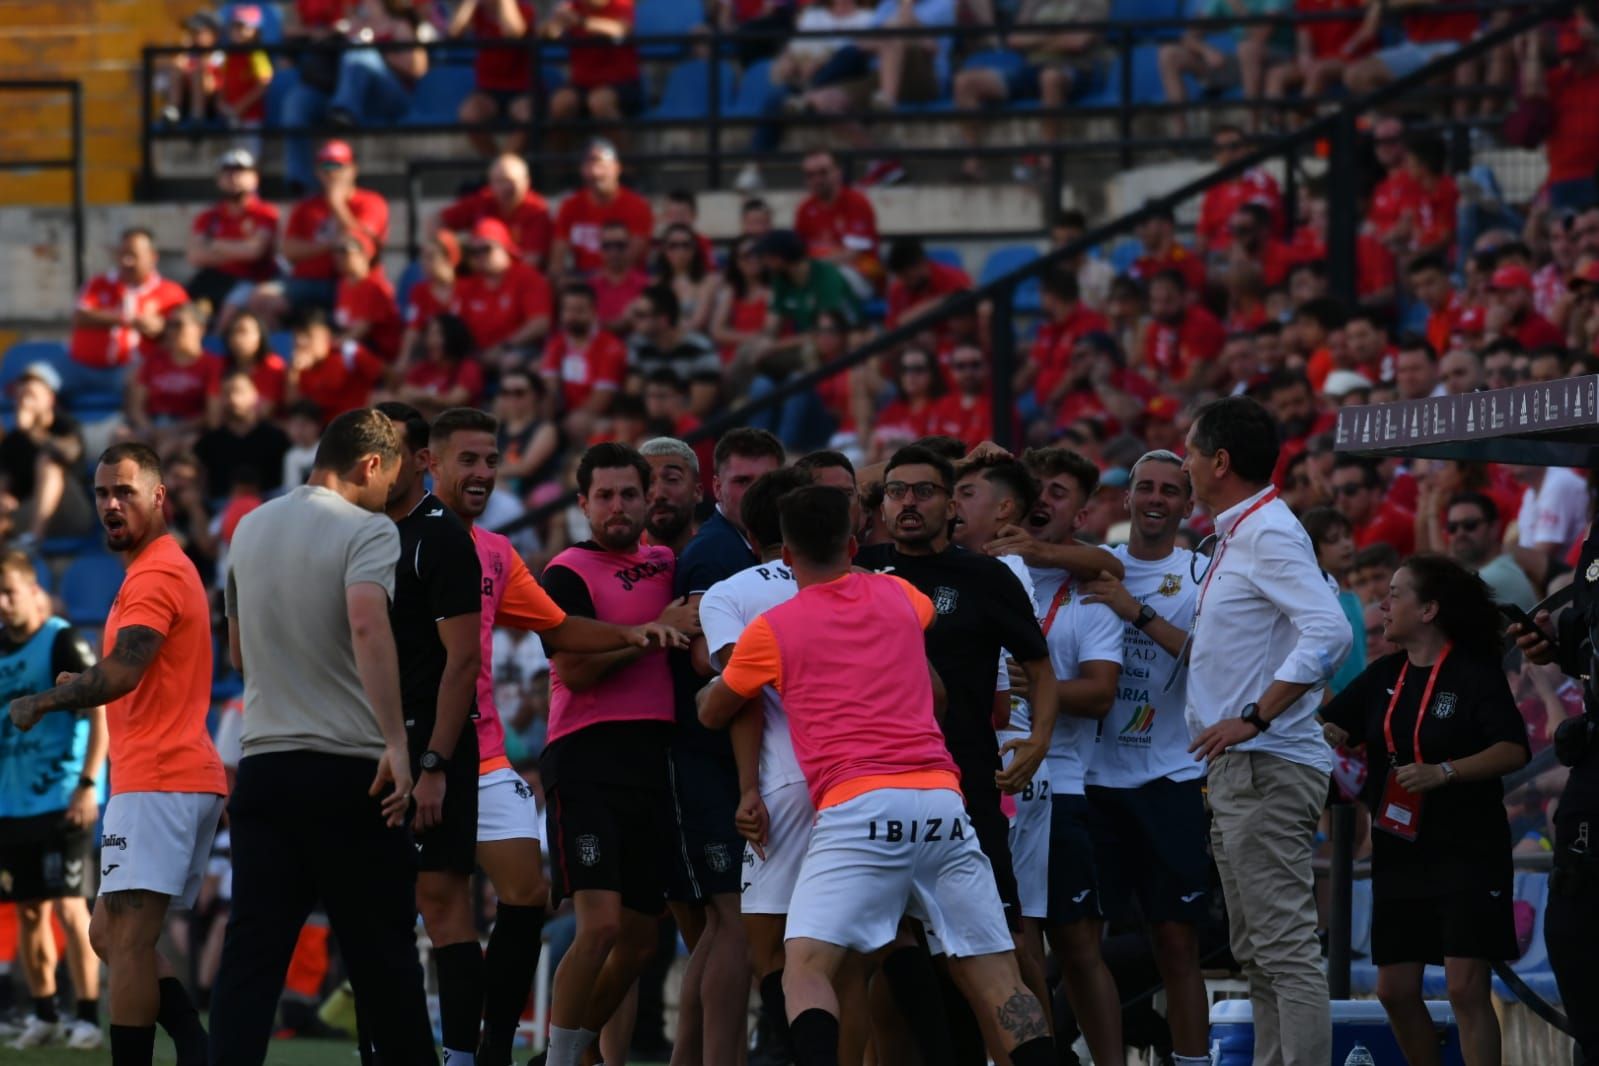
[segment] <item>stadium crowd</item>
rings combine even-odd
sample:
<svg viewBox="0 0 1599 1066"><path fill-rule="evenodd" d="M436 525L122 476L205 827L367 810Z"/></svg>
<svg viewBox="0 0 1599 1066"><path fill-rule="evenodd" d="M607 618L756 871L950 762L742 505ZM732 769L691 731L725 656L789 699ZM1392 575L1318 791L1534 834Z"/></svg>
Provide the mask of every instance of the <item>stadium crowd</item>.
<svg viewBox="0 0 1599 1066"><path fill-rule="evenodd" d="M282 209L261 199L255 153L233 147L217 163L218 202L194 218L185 282L162 277L153 235L134 228L78 298L69 346L72 365L119 380L125 407L113 425L85 426L59 364L32 363L14 378L15 426L0 439L5 532L20 552L0 558L0 616L28 698L122 647L123 628L85 639L51 613L27 551L64 540L171 535L196 575L219 666L202 680L227 781L196 763L177 795L220 793L303 724L240 720L254 676L225 666L227 619L255 619L229 590L236 539L310 485L404 524L425 502L463 521L445 572L461 606L416 617L478 620L441 644L476 661L475 727L445 729L441 680L400 676L406 718L426 702L431 735L361 734L350 743L414 782L482 765L475 819L435 809L415 827L435 833L416 896L439 974L441 1039L456 1061L508 1062L543 930L555 967L550 1064L661 1049L662 903L690 949L674 1061L736 1062L753 982L763 1051L802 1062L887 1060L912 1043L928 1062L1051 1061L1077 1026L1098 1063L1120 1062L1122 1042L1206 1062L1201 960L1233 954L1290 1062L1315 1059L1320 1021L1303 1013L1326 909L1308 891L1328 771L1341 798L1371 801L1359 848L1377 864L1379 992L1406 1052L1416 1048L1420 963L1451 958L1449 990L1471 1063L1497 1061L1485 962L1518 954L1511 913L1441 895L1438 868L1500 886L1511 853L1556 851L1568 770L1552 767L1499 802L1489 788L1584 708L1577 672L1532 653L1492 668L1483 597L1527 611L1566 583L1592 583L1589 485L1570 469L1429 460L1375 462L1334 453L1331 428L1341 406L1478 391L1599 372L1598 34L1587 7L1468 76L1519 81L1517 136L1547 146L1550 182L1525 206L1451 173L1444 140L1395 116L1367 130L1355 300L1329 291L1326 189L1301 189L1295 217L1265 169L1209 190L1190 228L1169 212L1147 220L1121 273L1098 248L1040 279L1037 322L1018 327L1011 457L994 450L990 307L939 318L910 342L750 418L752 428L683 443L708 421L975 287L966 271L914 236L881 238L871 200L824 150L803 160L807 196L788 219L752 195L724 248L700 233L691 191L651 201L626 186L620 137L581 147L581 185L558 198L532 188L518 141L477 134L486 179L429 220L414 283L399 292L380 264L391 220L346 141L291 144L288 172L307 195ZM815 485L846 489L858 564L908 581L937 681L907 694L862 687L860 709L926 709L894 752L861 752L797 716L791 766L750 739L743 702L771 682L791 696L780 626L750 637L758 616L834 574L843 545ZM1105 75L1104 49L1087 34L1010 41L1018 52L986 63L953 54L947 38L852 45L851 27L953 24L955 4L725 5L723 23L839 31L840 40L772 40L773 73L796 106L843 112L952 94L969 106L1076 99ZM883 803L873 828L963 824L987 857L994 904L946 954L1012 959L997 976L926 967L928 937L898 928L907 900L938 930L942 901L919 867L852 929L787 909L795 879L829 899L792 835L867 759L879 774L954 774L965 809L909 805L880 781L839 801ZM140 1062L156 1017L192 1062L197 1022L182 987L163 979L131 1015L116 975L154 959L97 943L81 900L109 730L100 717L56 717L72 763L43 801L0 817L46 817L69 849L32 898L57 899L77 1010L61 1020L49 907L21 908L22 963L32 1000L18 1043L99 1044L96 950L110 959L115 1061ZM1209 687L1197 720L1192 678L1161 691L1198 612L1200 541L1247 528L1251 500L1271 504L1254 523L1308 549L1296 588L1322 608L1285 615L1307 648L1269 647L1261 691ZM1160 68L1174 100L1186 74L1249 93L1373 88L1470 39L1477 20L1413 12L1402 45L1378 50L1372 20L1278 41L1269 30L1240 32L1232 55L1194 34L1163 47ZM361 41L627 34L628 0L565 6L535 26L531 4L468 0L445 18L397 4L297 4L303 32ZM428 53L347 48L290 92L296 121L381 122L403 113ZM197 823L201 868L164 895L201 903L196 921L174 921L199 997L256 994L226 981L234 863ZM169 81L171 117L258 123L271 64L235 52ZM1237 848L1252 810L1217 772L1228 747L1281 758L1271 794L1305 797L1286 858ZM550 113L620 120L642 107L637 57L614 45L579 49ZM1458 784L1428 827L1505 818L1503 849L1428 856L1436 876L1418 876L1410 846L1449 849L1445 831L1393 833L1384 779L1420 793ZM285 1027L310 1032L330 967L326 925L284 915ZM528 113L526 55L484 50L462 121ZM1303 907L1291 914L1250 914L1239 885L1269 858L1303 874ZM1421 719L1438 679L1473 694L1461 731L1425 737L1452 758L1423 765ZM1168 993L1164 1022L1117 1009L1135 981L1103 935L1107 921ZM876 965L900 1015L856 1016L872 972L814 946L894 949ZM565 618L643 628L645 645L551 635ZM1105 4L1025 3L1017 23L1103 18ZM0 781L24 789L26 734L2 723ZM1407 698L1416 740L1396 747L1377 682ZM86 691L110 706L111 766L137 688ZM475 865L487 872L485 925L460 915ZM1216 162L1237 160L1251 130L1212 127ZM907 621L885 583L856 582L871 610ZM357 653L339 691L379 709ZM247 44L264 13L235 4L225 33ZM1209 836L1191 743L1213 764ZM1092 220L1065 211L1050 242L1072 244ZM476 602L491 568L522 600ZM638 835L673 842L682 855L633 857ZM248 581L261 582L265 536L246 537ZM394 589L396 556L352 579ZM941 878L969 878L976 848L961 846ZM1296 692L1264 695L1294 655ZM223 30L200 16L188 25L200 49ZM1220 586L1217 611L1260 611ZM803 708L840 681L791 688ZM360 1003L375 979L345 958ZM843 608L809 597L812 627ZM990 1003L972 989L997 983L1017 999ZM305 694L254 689L264 706ZM1233 561L1271 544L1240 538Z"/></svg>

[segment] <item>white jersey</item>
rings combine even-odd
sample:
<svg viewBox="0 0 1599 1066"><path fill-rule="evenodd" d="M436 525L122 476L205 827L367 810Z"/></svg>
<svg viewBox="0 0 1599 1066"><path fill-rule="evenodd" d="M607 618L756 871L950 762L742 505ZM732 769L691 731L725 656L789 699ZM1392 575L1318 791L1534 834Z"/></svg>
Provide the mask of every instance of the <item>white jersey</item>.
<svg viewBox="0 0 1599 1066"><path fill-rule="evenodd" d="M1072 588L1055 614L1046 635L1053 671L1059 682L1077 679L1083 662L1103 661L1122 666L1122 621L1103 604L1086 604L1077 588ZM1101 722L1069 715L1062 708L1058 715L1047 760L1052 791L1060 795L1083 795L1086 770L1093 763ZM1029 568L1035 589L1034 606L1041 621L1049 621L1048 616L1057 593L1071 576L1062 570Z"/></svg>
<svg viewBox="0 0 1599 1066"><path fill-rule="evenodd" d="M712 658L722 648L736 643L748 625L763 613L793 597L799 590L790 571L778 561L751 566L711 586L701 598L699 609L701 626ZM764 796L787 784L804 783L805 779L794 754L787 717L778 695L769 685L762 692L764 718L759 773L759 789Z"/></svg>
<svg viewBox="0 0 1599 1066"><path fill-rule="evenodd" d="M1146 633L1125 622L1123 629L1123 670L1114 707L1105 720L1094 762L1087 773L1087 784L1113 788L1135 788L1161 778L1182 781L1203 776L1204 767L1189 754L1190 734L1185 718L1186 668L1180 671L1167 689L1177 661ZM1163 560L1149 561L1134 559L1123 545L1112 552L1126 566L1124 584L1135 600L1153 607L1161 618L1185 633L1192 625L1198 588L1192 577L1193 552L1179 547Z"/></svg>

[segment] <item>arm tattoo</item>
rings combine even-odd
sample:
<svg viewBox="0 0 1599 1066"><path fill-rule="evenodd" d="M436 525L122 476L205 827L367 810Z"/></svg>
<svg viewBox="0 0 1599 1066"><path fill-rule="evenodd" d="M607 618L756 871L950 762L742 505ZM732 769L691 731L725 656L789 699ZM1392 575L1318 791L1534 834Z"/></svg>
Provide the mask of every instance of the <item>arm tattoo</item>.
<svg viewBox="0 0 1599 1066"><path fill-rule="evenodd" d="M121 696L135 687L164 641L163 635L147 627L127 626L118 630L114 648L104 661L88 668L71 681L35 696L44 711L99 706ZM127 681L131 672L131 683L119 684Z"/></svg>
<svg viewBox="0 0 1599 1066"><path fill-rule="evenodd" d="M1019 1045L1040 1037L1048 1037L1048 1029L1040 1006L1036 997L1024 989L1017 988L997 1010L999 1026Z"/></svg>

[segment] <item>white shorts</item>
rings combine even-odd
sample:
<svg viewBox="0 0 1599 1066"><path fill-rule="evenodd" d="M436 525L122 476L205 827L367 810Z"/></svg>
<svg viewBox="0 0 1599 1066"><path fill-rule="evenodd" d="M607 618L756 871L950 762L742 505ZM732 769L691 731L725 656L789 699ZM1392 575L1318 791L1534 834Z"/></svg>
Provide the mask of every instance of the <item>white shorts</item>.
<svg viewBox="0 0 1599 1066"><path fill-rule="evenodd" d="M1011 951L1014 947L989 863L980 848L958 792L941 789L876 789L819 813L793 894L785 934L788 939L808 938L866 953L890 943L907 912L926 921L945 953L957 958Z"/></svg>
<svg viewBox="0 0 1599 1066"><path fill-rule="evenodd" d="M1022 916L1028 918L1043 919L1047 917L1048 889L1048 863L1051 817L1051 789L1047 765L1040 766L1031 783L1021 792L1011 797L1016 803L1016 815L1010 820L1009 840L1014 874L1017 882Z"/></svg>
<svg viewBox="0 0 1599 1066"><path fill-rule="evenodd" d="M545 839L543 815L539 812L532 788L510 767L501 767L478 777L478 822L477 841L481 843L513 839L533 839L542 845Z"/></svg>
<svg viewBox="0 0 1599 1066"><path fill-rule="evenodd" d="M225 803L225 797L209 793L131 792L114 794L105 808L101 844L100 894L139 890L167 895L182 910L193 906L210 861L213 841Z"/></svg>
<svg viewBox="0 0 1599 1066"><path fill-rule="evenodd" d="M744 858L745 867L740 909L747 914L787 915L816 816L805 782L793 782L762 796L768 812L769 828L764 860L756 854L753 846L746 844Z"/></svg>

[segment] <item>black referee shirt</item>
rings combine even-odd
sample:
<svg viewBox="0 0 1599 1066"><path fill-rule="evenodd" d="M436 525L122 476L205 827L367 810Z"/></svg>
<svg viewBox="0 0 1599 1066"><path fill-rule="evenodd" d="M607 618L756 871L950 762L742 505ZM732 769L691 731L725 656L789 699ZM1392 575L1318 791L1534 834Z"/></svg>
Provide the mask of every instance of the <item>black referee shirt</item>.
<svg viewBox="0 0 1599 1066"><path fill-rule="evenodd" d="M439 621L480 612L482 573L475 546L467 529L437 497L429 493L397 525L402 544L390 614L399 661L402 702L409 735L426 739L435 724L439 689L448 656L437 629ZM473 728L469 721L462 735Z"/></svg>

